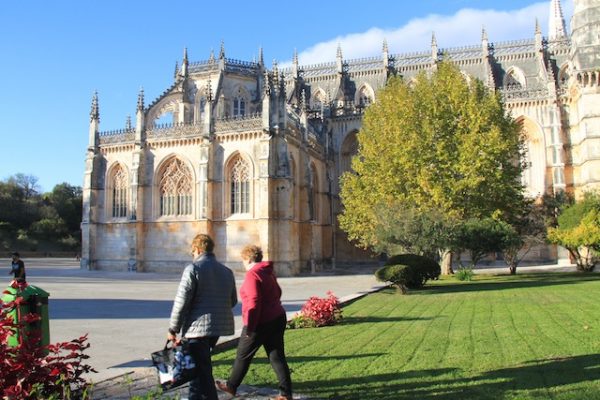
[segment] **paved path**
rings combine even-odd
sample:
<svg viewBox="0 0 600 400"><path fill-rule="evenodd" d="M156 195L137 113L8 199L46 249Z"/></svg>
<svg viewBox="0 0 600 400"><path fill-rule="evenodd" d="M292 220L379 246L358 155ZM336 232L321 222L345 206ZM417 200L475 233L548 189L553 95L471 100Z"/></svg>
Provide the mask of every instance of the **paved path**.
<svg viewBox="0 0 600 400"><path fill-rule="evenodd" d="M150 353L164 347L171 308L181 274L136 273L132 272L89 271L79 269L78 262L73 259L25 259L28 282L49 292L50 339L52 343L69 340L87 333L91 346L85 353L90 355L89 364L100 372L90 375L88 379L96 383L108 380L119 381L121 386L130 390L156 381L149 358ZM310 296L324 297L329 290L341 299L359 295L381 285L374 277L371 270L351 274L331 273L290 278L278 278L283 292L282 302L289 316L297 312ZM238 337L241 330L241 308L239 304L234 310L236 334L221 338L220 343ZM236 275L238 290L241 285L243 275ZM246 388L249 394L256 388ZM114 395L105 398L119 398ZM126 391L126 399L130 396Z"/></svg>

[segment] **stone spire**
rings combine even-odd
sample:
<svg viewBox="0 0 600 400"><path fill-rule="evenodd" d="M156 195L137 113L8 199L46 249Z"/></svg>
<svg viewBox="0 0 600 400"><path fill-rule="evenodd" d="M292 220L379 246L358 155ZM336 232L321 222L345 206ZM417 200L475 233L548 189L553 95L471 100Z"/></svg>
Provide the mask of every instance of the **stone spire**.
<svg viewBox="0 0 600 400"><path fill-rule="evenodd" d="M432 60L433 62L437 62L438 58L438 47L437 40L435 34L435 32L432 32L431 47L431 54Z"/></svg>
<svg viewBox="0 0 600 400"><path fill-rule="evenodd" d="M174 80L178 80L177 79L179 75L179 65L177 60L175 64L174 75Z"/></svg>
<svg viewBox="0 0 600 400"><path fill-rule="evenodd" d="M562 9L560 0L552 0L550 5L549 22L549 27L548 36L550 40L563 38L566 37L566 28L565 21Z"/></svg>
<svg viewBox="0 0 600 400"><path fill-rule="evenodd" d="M222 39L221 43L219 55L219 59L225 59L225 49L224 42Z"/></svg>
<svg viewBox="0 0 600 400"><path fill-rule="evenodd" d="M211 49L211 50L208 61L211 64L215 62L215 60L214 49Z"/></svg>
<svg viewBox="0 0 600 400"><path fill-rule="evenodd" d="M535 47L537 52L539 52L543 51L543 45L542 34L538 19L536 17L535 24Z"/></svg>
<svg viewBox="0 0 600 400"><path fill-rule="evenodd" d="M384 37L382 51L382 55L383 65L386 70L389 66L389 50L387 41Z"/></svg>
<svg viewBox="0 0 600 400"><path fill-rule="evenodd" d="M298 54L296 49L294 49L292 65L292 74L293 78L298 78L299 66L298 58Z"/></svg>
<svg viewBox="0 0 600 400"><path fill-rule="evenodd" d="M132 130L132 126L131 115L128 114L126 117L125 129L128 131Z"/></svg>
<svg viewBox="0 0 600 400"><path fill-rule="evenodd" d="M273 60L272 66L273 72L273 88L276 92L279 88L279 74L278 65L276 60Z"/></svg>
<svg viewBox="0 0 600 400"><path fill-rule="evenodd" d="M90 114L89 137L88 151L96 151L98 147L99 129L99 125L100 119L99 114L98 93L95 91L92 98L92 102Z"/></svg>
<svg viewBox="0 0 600 400"><path fill-rule="evenodd" d="M484 26L482 26L482 37L481 35L482 51L483 55L486 56L488 55L489 44L489 40L487 32Z"/></svg>
<svg viewBox="0 0 600 400"><path fill-rule="evenodd" d="M187 77L188 75L188 64L189 66L188 60L187 47L184 47L183 59L182 64L181 70L181 74L183 77Z"/></svg>
<svg viewBox="0 0 600 400"><path fill-rule="evenodd" d="M100 119L99 112L98 92L96 90L93 95L92 100L90 115L90 120L99 122Z"/></svg>
<svg viewBox="0 0 600 400"><path fill-rule="evenodd" d="M143 111L144 109L144 91L142 86L138 94L137 107L137 111Z"/></svg>
<svg viewBox="0 0 600 400"><path fill-rule="evenodd" d="M337 71L338 73L342 73L343 71L343 59L341 45L342 44L338 43L336 55L336 59Z"/></svg>
<svg viewBox="0 0 600 400"><path fill-rule="evenodd" d="M264 59L263 50L262 46L258 48L260 49L259 50L258 63L260 66L264 66Z"/></svg>

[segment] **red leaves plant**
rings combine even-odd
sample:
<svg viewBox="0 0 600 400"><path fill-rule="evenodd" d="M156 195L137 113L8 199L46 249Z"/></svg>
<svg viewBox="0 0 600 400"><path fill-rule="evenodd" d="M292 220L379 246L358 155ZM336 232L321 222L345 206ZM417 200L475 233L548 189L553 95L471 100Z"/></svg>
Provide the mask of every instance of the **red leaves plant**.
<svg viewBox="0 0 600 400"><path fill-rule="evenodd" d="M13 302L0 303L0 398L8 400L52 398L70 398L72 391L77 391L84 388L86 384L83 373L97 372L83 361L90 357L82 353L90 346L87 342L87 334L71 341L41 346L40 332L33 330L28 332L25 340L20 340L18 345L14 347L8 345L8 339L17 332L25 335L25 325L40 319L38 314L26 314L21 321L15 322L9 312L23 302L23 298L18 296Z"/></svg>
<svg viewBox="0 0 600 400"><path fill-rule="evenodd" d="M329 290L326 298L321 298L314 296L310 297L304 305L299 313L294 316L287 326L291 328L314 327L319 327L323 326L334 325L342 319L342 310L338 298Z"/></svg>

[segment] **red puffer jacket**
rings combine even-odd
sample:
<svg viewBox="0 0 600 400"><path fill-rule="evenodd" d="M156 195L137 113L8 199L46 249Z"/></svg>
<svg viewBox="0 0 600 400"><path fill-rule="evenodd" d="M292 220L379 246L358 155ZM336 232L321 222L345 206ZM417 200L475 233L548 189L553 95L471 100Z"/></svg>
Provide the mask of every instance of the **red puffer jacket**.
<svg viewBox="0 0 600 400"><path fill-rule="evenodd" d="M275 319L285 312L280 300L282 292L275 275L272 261L262 261L254 264L251 269L247 272L243 283L240 289L240 294L242 302L242 313L243 323L247 328L248 333L255 332L258 325L271 321Z"/></svg>

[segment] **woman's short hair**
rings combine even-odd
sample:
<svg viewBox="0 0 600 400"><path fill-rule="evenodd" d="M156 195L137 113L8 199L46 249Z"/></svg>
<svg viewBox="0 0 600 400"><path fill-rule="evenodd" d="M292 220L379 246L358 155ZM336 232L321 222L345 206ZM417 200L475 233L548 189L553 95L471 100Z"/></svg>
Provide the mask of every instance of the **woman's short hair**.
<svg viewBox="0 0 600 400"><path fill-rule="evenodd" d="M242 259L247 260L251 262L258 262L262 261L263 255L262 249L258 246L254 245L247 245L242 249L241 254Z"/></svg>
<svg viewBox="0 0 600 400"><path fill-rule="evenodd" d="M197 248L203 253L209 253L213 252L214 246L214 242L210 236L206 234L197 234L193 240L192 245L193 248Z"/></svg>

